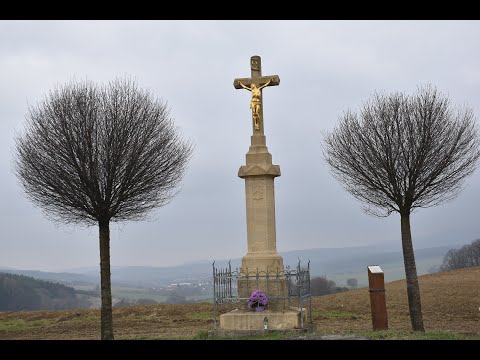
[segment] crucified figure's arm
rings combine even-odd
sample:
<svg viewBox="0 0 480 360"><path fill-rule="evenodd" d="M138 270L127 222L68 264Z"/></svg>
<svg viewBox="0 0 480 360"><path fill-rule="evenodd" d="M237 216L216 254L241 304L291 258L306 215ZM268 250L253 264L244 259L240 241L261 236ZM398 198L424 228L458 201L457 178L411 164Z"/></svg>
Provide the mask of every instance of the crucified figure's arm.
<svg viewBox="0 0 480 360"><path fill-rule="evenodd" d="M242 87L247 90L251 91L251 88L250 88L246 86L238 80L237 83Z"/></svg>
<svg viewBox="0 0 480 360"><path fill-rule="evenodd" d="M273 78L269 78L271 79L263 85L258 88L260 90L269 85L274 79Z"/></svg>

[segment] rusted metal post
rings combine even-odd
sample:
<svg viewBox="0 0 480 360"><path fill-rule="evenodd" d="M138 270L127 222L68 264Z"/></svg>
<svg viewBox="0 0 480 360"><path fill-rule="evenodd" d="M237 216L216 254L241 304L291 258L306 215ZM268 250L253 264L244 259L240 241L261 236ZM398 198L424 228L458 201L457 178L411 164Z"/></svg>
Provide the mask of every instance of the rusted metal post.
<svg viewBox="0 0 480 360"><path fill-rule="evenodd" d="M215 260L212 265L213 271L213 297L214 309L213 313L214 317L214 328L218 327L217 326L217 304L216 287L216 283L217 279L215 265Z"/></svg>
<svg viewBox="0 0 480 360"><path fill-rule="evenodd" d="M388 330L388 325L385 293L384 278L384 273L379 266L375 265L368 266L368 271L369 289L371 306L372 320L373 330Z"/></svg>

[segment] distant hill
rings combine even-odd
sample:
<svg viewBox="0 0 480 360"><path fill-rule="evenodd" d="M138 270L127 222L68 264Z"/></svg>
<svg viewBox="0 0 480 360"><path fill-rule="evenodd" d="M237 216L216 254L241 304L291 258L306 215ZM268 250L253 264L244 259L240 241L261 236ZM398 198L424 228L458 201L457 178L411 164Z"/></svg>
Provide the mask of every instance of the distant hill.
<svg viewBox="0 0 480 360"><path fill-rule="evenodd" d="M359 287L367 285L367 265L379 265L385 273L386 282L405 278L402 251L393 251L389 248L376 246L362 246L360 247L334 248L320 248L280 252L284 259L285 266L295 267L300 259L304 266L310 259L311 277L324 276L335 281L338 286L345 286L347 278L357 278ZM194 280L212 280L212 261L201 261L167 267L139 266L111 266L112 287L129 287L144 288L165 286L172 283L187 282ZM2 271L30 276L41 279L58 282L78 288L84 285L95 286L99 284L99 270L96 266L91 268L73 269L68 272L59 273L30 270L19 270L11 269ZM445 254L452 246L442 246L422 249L415 249L417 271L419 275L428 273L431 268L440 265ZM226 267L229 260L216 258L215 267ZM241 258L235 258L231 260L232 268L240 267L241 263Z"/></svg>
<svg viewBox="0 0 480 360"><path fill-rule="evenodd" d="M405 278L402 252L376 246L363 246L361 247L337 248L321 248L291 251L287 252L280 252L284 259L285 266L295 267L300 259L303 267L310 260L311 277L322 276L332 279L340 286L345 286L347 278L357 278L359 287L367 285L367 265L379 265L385 273L385 281L391 281ZM212 279L212 262L203 261L171 267L112 267L112 283L117 284L127 284L139 286L157 286L163 283L189 281L193 279ZM428 273L432 267L439 266L442 262L443 257L451 247L446 246L421 249L415 249L417 271L419 275ZM228 267L228 260L222 259L215 261L215 267ZM241 258L235 258L230 260L232 268L241 267ZM98 273L98 269L92 269L84 274L90 276Z"/></svg>
<svg viewBox="0 0 480 360"><path fill-rule="evenodd" d="M8 267L0 267L0 272L7 273L11 273L19 275L23 275L39 279L60 283L68 286L79 285L86 285L98 282L96 276L90 276L83 274L79 273L63 272L51 272L35 270L26 270L16 269Z"/></svg>
<svg viewBox="0 0 480 360"><path fill-rule="evenodd" d="M313 277L323 275L330 279L335 281L338 285L345 286L347 278L357 278L359 287L367 286L368 282L367 269L367 265L379 265L384 272L386 281L393 281L405 278L403 255L402 251L394 251L373 247L355 247L357 248L339 249L314 249L305 254L305 252L292 252L284 254L284 264L292 264L295 260L295 256L300 258L304 261L310 258L311 276ZM415 256L417 271L418 275L426 274L441 264L444 256L451 247L449 246L434 247L421 249L415 249Z"/></svg>
<svg viewBox="0 0 480 360"><path fill-rule="evenodd" d="M84 297L78 297L74 288L57 283L32 278L27 276L8 273L0 273L0 311L38 310L53 309L70 309L88 307L88 303Z"/></svg>

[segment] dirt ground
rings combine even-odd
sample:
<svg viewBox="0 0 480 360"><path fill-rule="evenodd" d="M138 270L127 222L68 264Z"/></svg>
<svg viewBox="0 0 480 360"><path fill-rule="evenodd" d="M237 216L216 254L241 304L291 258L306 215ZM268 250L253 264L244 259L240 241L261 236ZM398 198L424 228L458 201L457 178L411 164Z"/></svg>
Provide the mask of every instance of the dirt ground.
<svg viewBox="0 0 480 360"><path fill-rule="evenodd" d="M419 277L424 322L426 330L440 330L463 334L480 335L480 266L443 273L436 273ZM166 304L135 306L113 309L115 339L174 338L190 338L210 330L213 324L213 305L206 303L198 304ZM88 310L8 312L0 313L0 339L99 339L100 329L100 310ZM372 330L368 288L363 288L346 292L312 299L313 319L318 331L335 333ZM405 281L401 280L386 284L386 295L389 330L410 330L411 326L409 317ZM219 313L228 311L236 306L220 306Z"/></svg>

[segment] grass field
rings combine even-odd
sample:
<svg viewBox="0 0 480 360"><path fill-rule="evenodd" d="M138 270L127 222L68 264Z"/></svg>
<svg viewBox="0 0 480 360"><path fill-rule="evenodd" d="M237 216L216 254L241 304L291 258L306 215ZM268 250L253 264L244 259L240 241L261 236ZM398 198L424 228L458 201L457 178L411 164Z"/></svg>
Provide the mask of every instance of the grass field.
<svg viewBox="0 0 480 360"><path fill-rule="evenodd" d="M112 288L112 296L116 298L124 298L130 301L135 301L139 299L144 299L146 298L154 300L160 303L165 302L168 296L166 296L155 294L146 293L144 289L140 289L121 287Z"/></svg>
<svg viewBox="0 0 480 360"><path fill-rule="evenodd" d="M368 288L363 288L326 296L313 298L313 320L317 328L316 332L308 336L318 336L327 334L358 335L378 339L480 339L480 267L476 267L448 272L424 275L418 278L421 289L423 317L427 332L424 334L412 333L409 317L405 281L401 280L385 284L389 327L389 331L371 332L371 320ZM213 305L206 303L196 304L165 304L127 307L114 309L114 326L116 339L204 339L213 324ZM99 339L100 325L99 310L86 310L9 312L0 313L0 339ZM288 334L280 335L274 334L265 338L270 339L284 339L294 335ZM220 312L225 312L232 308L232 305L221 307Z"/></svg>

